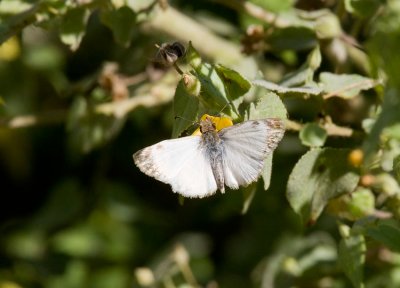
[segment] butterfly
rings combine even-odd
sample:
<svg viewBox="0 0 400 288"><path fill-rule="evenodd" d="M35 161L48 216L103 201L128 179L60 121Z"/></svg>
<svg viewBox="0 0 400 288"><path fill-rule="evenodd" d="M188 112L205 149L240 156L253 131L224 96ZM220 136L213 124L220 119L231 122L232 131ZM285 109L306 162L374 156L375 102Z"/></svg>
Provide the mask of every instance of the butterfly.
<svg viewBox="0 0 400 288"><path fill-rule="evenodd" d="M214 194L218 190L225 193L225 185L232 189L237 189L241 186L246 186L258 179L263 169L265 158L271 154L283 137L285 129L283 119L271 118L259 120L249 120L217 131L216 126L211 117L207 117L199 122L201 135L193 135L175 139L165 140L136 152L133 156L134 163L144 173L160 181L171 185L173 191L185 197L200 198Z"/></svg>

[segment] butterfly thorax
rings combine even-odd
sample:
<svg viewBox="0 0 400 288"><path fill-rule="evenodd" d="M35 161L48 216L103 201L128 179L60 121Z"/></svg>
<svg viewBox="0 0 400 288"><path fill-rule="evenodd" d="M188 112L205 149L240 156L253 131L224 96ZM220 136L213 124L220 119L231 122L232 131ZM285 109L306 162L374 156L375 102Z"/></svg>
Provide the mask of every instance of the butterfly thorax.
<svg viewBox="0 0 400 288"><path fill-rule="evenodd" d="M224 194L224 185L223 162L223 148L222 141L217 133L215 125L210 118L206 118L205 120L200 122L200 130L202 134L202 138L201 145L205 152L205 156L209 158L213 174L219 190Z"/></svg>

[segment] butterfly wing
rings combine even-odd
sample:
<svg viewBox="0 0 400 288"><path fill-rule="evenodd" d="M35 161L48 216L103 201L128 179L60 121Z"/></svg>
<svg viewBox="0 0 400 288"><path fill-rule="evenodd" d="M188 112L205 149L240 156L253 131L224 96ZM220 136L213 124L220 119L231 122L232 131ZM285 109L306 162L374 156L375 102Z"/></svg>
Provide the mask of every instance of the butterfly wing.
<svg viewBox="0 0 400 288"><path fill-rule="evenodd" d="M217 185L208 159L205 154L204 150L201 145L201 136L189 136L176 139L166 140L138 151L133 156L134 162L142 172L158 180L171 185L173 191L178 193L186 197L204 197L213 194L217 189Z"/></svg>
<svg viewBox="0 0 400 288"><path fill-rule="evenodd" d="M223 155L224 177L225 183L229 188L237 189L243 185L245 186L257 180L261 173L264 165L264 161L267 155L271 153L277 146L284 134L284 124L281 119L273 118L258 120L252 120L222 129L218 134L223 141L224 149Z"/></svg>

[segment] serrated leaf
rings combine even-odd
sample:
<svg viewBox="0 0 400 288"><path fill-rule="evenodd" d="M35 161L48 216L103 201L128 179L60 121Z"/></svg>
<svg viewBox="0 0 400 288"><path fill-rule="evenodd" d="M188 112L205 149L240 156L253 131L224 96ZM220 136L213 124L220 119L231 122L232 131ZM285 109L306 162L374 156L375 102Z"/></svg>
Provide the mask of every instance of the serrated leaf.
<svg viewBox="0 0 400 288"><path fill-rule="evenodd" d="M123 6L115 10L107 10L102 12L101 16L101 20L103 24L110 28L113 34L115 41L119 44L125 47L128 47L131 40L136 23L136 14L127 6Z"/></svg>
<svg viewBox="0 0 400 288"><path fill-rule="evenodd" d="M341 149L326 148L322 149L314 149L306 153L296 164L289 177L286 195L289 202L294 211L301 216L304 223L313 224L322 212L325 206L329 200L344 194L354 191L359 181L359 176L356 172L355 168L349 164L347 160L350 150L346 149Z"/></svg>
<svg viewBox="0 0 400 288"><path fill-rule="evenodd" d="M379 222L376 226L372 226L366 227L366 230L365 235L370 237L379 242L383 244L395 252L400 252L400 229L396 226Z"/></svg>
<svg viewBox="0 0 400 288"><path fill-rule="evenodd" d="M302 128L299 133L299 137L303 145L311 147L319 147L323 146L327 138L327 133L325 129L321 127L316 123L306 123Z"/></svg>
<svg viewBox="0 0 400 288"><path fill-rule="evenodd" d="M236 71L221 65L216 65L215 68L218 74L223 81L225 85L225 89L227 93L228 99L235 100L241 96L248 92L251 87L251 83Z"/></svg>
<svg viewBox="0 0 400 288"><path fill-rule="evenodd" d="M251 120L270 118L276 118L287 119L287 111L281 99L273 92L269 92L256 103L251 103L249 111L248 119ZM271 174L272 168L272 161L273 155L271 154L265 159L262 175L264 182L264 189L267 190L270 185Z"/></svg>
<svg viewBox="0 0 400 288"><path fill-rule="evenodd" d="M89 16L89 12L86 8L78 7L77 8L69 9L64 16L62 20L60 31L60 37L62 42L69 46L71 50L75 51L79 46L84 35L87 22Z"/></svg>
<svg viewBox="0 0 400 288"><path fill-rule="evenodd" d="M363 280L363 270L365 261L365 257L366 247L364 236L360 235L350 235L349 237L343 238L340 242L338 252L338 262L342 270L350 280L354 288L360 288L364 287Z"/></svg>
<svg viewBox="0 0 400 288"><path fill-rule="evenodd" d="M375 80L355 74L340 74L340 75L327 72L320 73L319 80L323 85L323 89L325 93L331 94L334 96L341 97L347 99L351 98L358 95L362 90L367 90L372 88L378 84Z"/></svg>
<svg viewBox="0 0 400 288"><path fill-rule="evenodd" d="M310 95L314 96L318 95L322 93L322 89L316 85L314 86L291 87L287 87L270 82L263 79L252 80L252 82L254 85L262 87L274 92L280 95L291 96L299 96Z"/></svg>
<svg viewBox="0 0 400 288"><path fill-rule="evenodd" d="M184 131L193 124L193 122L197 121L199 105L199 100L197 96L193 92L198 89L192 90L188 89L184 82L183 78L178 84L175 93L173 105L175 118L173 126L172 138L176 138ZM200 85L197 80L195 81Z"/></svg>

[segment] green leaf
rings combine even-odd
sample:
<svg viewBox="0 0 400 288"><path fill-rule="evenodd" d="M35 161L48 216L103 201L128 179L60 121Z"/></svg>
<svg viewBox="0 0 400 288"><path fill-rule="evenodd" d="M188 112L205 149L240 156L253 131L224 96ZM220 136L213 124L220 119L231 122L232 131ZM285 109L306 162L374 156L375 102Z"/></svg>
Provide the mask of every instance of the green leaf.
<svg viewBox="0 0 400 288"><path fill-rule="evenodd" d="M384 222L380 222L375 226L367 226L366 229L365 235L370 237L379 242L383 244L395 252L400 252L400 228L393 225L387 224Z"/></svg>
<svg viewBox="0 0 400 288"><path fill-rule="evenodd" d="M315 85L316 86L313 86L291 87L291 88L283 86L267 81L263 79L252 80L252 82L254 85L262 87L283 96L299 96L304 97L304 95L310 95L315 96L321 94L322 90L321 88Z"/></svg>
<svg viewBox="0 0 400 288"><path fill-rule="evenodd" d="M368 51L372 61L380 71L385 73L388 81L385 89L381 113L375 123L368 138L365 142L364 147L366 154L366 162L373 159L372 154L378 147L379 142L381 138L381 132L386 127L400 122L400 73L398 73L398 67L400 67L400 58L398 52L398 48L400 44L400 29L399 20L400 11L398 1L389 1L386 8L386 12L381 18L380 16L376 28L377 30L373 37L368 44Z"/></svg>
<svg viewBox="0 0 400 288"><path fill-rule="evenodd" d="M115 41L119 44L124 47L128 47L130 43L136 23L136 16L132 9L127 6L123 6L116 10L107 10L102 12L101 16L101 20L105 26L111 29L114 36Z"/></svg>
<svg viewBox="0 0 400 288"><path fill-rule="evenodd" d="M241 96L248 92L251 87L251 83L236 71L221 65L216 65L215 67L216 71L224 83L225 85L225 89L227 93L228 99L235 100Z"/></svg>
<svg viewBox="0 0 400 288"><path fill-rule="evenodd" d="M328 93L332 93L336 96L348 99L358 95L361 90L367 90L372 88L377 85L377 81L372 79L355 74L342 74L340 75L327 72L320 73L319 79L323 86L324 92Z"/></svg>
<svg viewBox="0 0 400 288"><path fill-rule="evenodd" d="M274 92L269 92L263 97L255 103L251 103L249 111L248 119L251 120L270 118L276 118L287 119L287 111L283 103L279 97ZM272 161L273 155L271 154L266 158L263 170L262 175L264 182L264 189L267 190L270 185L271 174L272 168Z"/></svg>
<svg viewBox="0 0 400 288"><path fill-rule="evenodd" d="M344 194L353 192L359 182L359 176L356 172L354 167L349 164L347 160L349 151L348 149L341 149L326 148L322 149L313 149L302 156L293 169L289 177L286 194L289 202L294 211L300 215L304 223L313 224L322 212L329 200Z"/></svg>
<svg viewBox="0 0 400 288"><path fill-rule="evenodd" d="M350 280L354 288L360 288L364 287L363 280L363 271L365 260L366 245L364 236L360 235L350 235L349 237L343 238L340 242L338 252L338 261L339 265L342 270Z"/></svg>
<svg viewBox="0 0 400 288"><path fill-rule="evenodd" d="M89 11L87 9L80 7L76 7L78 8L69 9L63 18L61 24L60 33L61 41L70 47L71 50L75 51L79 46L83 37L85 32L85 28L88 20L89 15Z"/></svg>
<svg viewBox="0 0 400 288"><path fill-rule="evenodd" d="M300 129L299 137L303 145L311 147L319 147L323 146L327 138L327 134L326 130L321 127L316 123L308 123L303 126L301 130Z"/></svg>
<svg viewBox="0 0 400 288"><path fill-rule="evenodd" d="M384 3L384 1L382 0L345 0L344 2L346 11L350 13L360 17L361 18L369 18L373 16Z"/></svg>
<svg viewBox="0 0 400 288"><path fill-rule="evenodd" d="M347 219L351 221L355 221L364 217L371 215L375 210L375 197L371 190L364 188L358 188L355 192L330 200L327 208L330 213L336 216Z"/></svg>
<svg viewBox="0 0 400 288"><path fill-rule="evenodd" d="M190 78L194 81L193 86L195 87L187 87L184 78L179 82L175 92L174 100L173 104L174 110L175 120L174 120L172 136L174 138L178 137L185 130L193 124L192 122L196 121L198 116L199 102L198 94L200 90L200 83L195 77Z"/></svg>
<svg viewBox="0 0 400 288"><path fill-rule="evenodd" d="M206 108L213 110L217 113L224 112L235 119L239 116L236 108L228 97L225 86L225 82L220 77L215 66L205 62L201 59L198 53L190 43L189 44L186 55L186 59L193 68L194 69L193 74L197 77L201 84L200 100ZM225 71L231 78L235 74L236 82L240 78L234 73L228 73ZM241 81L241 85L245 85L243 81Z"/></svg>

